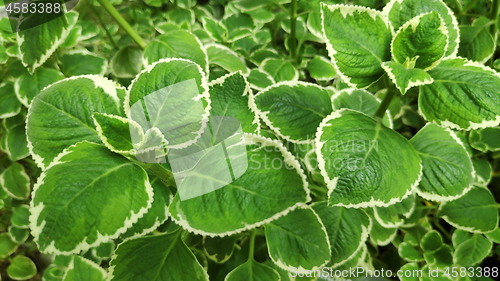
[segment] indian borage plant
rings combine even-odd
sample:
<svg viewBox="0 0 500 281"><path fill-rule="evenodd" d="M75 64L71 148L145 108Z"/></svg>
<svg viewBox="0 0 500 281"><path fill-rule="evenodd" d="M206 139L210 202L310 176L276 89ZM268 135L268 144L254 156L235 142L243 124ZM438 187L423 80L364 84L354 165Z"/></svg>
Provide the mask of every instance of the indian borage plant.
<svg viewBox="0 0 500 281"><path fill-rule="evenodd" d="M460 26L450 9L441 1L402 1L390 1L382 11L356 6L321 4L317 1L217 1L201 6L192 1L178 1L174 4L150 1L139 7L101 1L99 5L81 5L51 25L55 33L29 32L12 33L1 29L9 67L4 70L2 114L2 183L3 190L2 222L9 231L2 235L2 257L7 258L7 273L11 278L26 279L36 274L34 260L44 280L77 280L83 272L88 280L296 280L299 271L326 268L326 272L356 268L393 270L393 279L398 269L423 270L422 280L433 280L428 273L438 269L443 279L475 279L480 275L495 279L497 254L491 249L499 241L497 189L490 181L497 168L498 132L498 73L477 62L488 63L496 50L498 2L494 0L489 18L480 17L471 25ZM196 117L221 116L239 118L247 147L248 171L228 186L189 200L181 200L168 164L140 163L130 128L137 128L127 109L153 92L186 81L193 81L206 108ZM482 13L481 6L472 2L454 7L463 24L471 10ZM146 140L156 137L172 141L172 132L159 133L154 127L138 133ZM178 116L182 107L162 107L160 102L154 106ZM25 107L29 107L27 130L28 144L23 140ZM106 8L122 29L105 17L99 7ZM189 104L192 98L186 95L175 101L177 105ZM36 41L46 42L41 49L27 48ZM182 133L196 137L199 127ZM36 259L37 251L55 256ZM203 187L200 178L194 177L195 187ZM38 168L27 157L27 147ZM30 182L36 182L29 198ZM106 75L124 86L101 76Z"/></svg>

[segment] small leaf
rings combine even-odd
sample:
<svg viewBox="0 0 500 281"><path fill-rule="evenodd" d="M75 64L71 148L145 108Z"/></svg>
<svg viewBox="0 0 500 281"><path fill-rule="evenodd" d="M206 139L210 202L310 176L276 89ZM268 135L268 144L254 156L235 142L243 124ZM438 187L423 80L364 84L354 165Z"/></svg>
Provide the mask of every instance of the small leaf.
<svg viewBox="0 0 500 281"><path fill-rule="evenodd" d="M398 228L386 228L381 225L380 224L376 219L372 208L368 208L370 209L366 209L366 213L369 215L372 226L370 233L370 240L375 244L381 246L386 246L392 242L395 238L398 232Z"/></svg>
<svg viewBox="0 0 500 281"><path fill-rule="evenodd" d="M419 262L424 260L422 253L418 251L415 247L408 243L404 242L402 242L398 247L398 252L401 257L407 261L412 262Z"/></svg>
<svg viewBox="0 0 500 281"><path fill-rule="evenodd" d="M452 242L455 249L461 244L473 236L473 233L470 233L466 231L459 229L455 229L452 236Z"/></svg>
<svg viewBox="0 0 500 281"><path fill-rule="evenodd" d="M413 272L419 272L419 265L416 263L407 263L400 268L400 271L403 272L404 275L400 277L400 280L403 281L417 281L419 280L418 276L414 275Z"/></svg>
<svg viewBox="0 0 500 281"><path fill-rule="evenodd" d="M447 201L456 199L466 193L472 186L474 178L474 171L472 162L462 142L452 130L442 128L434 124L428 124L423 128L409 141L422 159L423 173L422 179L416 191L422 197L428 200L437 201Z"/></svg>
<svg viewBox="0 0 500 281"><path fill-rule="evenodd" d="M98 265L91 261L85 258L78 256L74 256L68 268L63 277L63 281L105 281L107 274L105 270Z"/></svg>
<svg viewBox="0 0 500 281"><path fill-rule="evenodd" d="M93 113L92 115L96 129L103 144L109 149L114 152L124 154L135 154L134 145L139 145L132 142L132 135L142 137L141 142L144 136L141 126L132 120L118 116L101 113Z"/></svg>
<svg viewBox="0 0 500 281"><path fill-rule="evenodd" d="M249 73L249 70L245 64L235 52L228 48L222 45L218 44L210 44L205 46L207 52L208 58L210 65L217 65L230 72L242 71L245 75Z"/></svg>
<svg viewBox="0 0 500 281"><path fill-rule="evenodd" d="M21 108L21 104L16 96L13 83L9 81L0 84L0 118L6 118L10 117L15 116L20 112Z"/></svg>
<svg viewBox="0 0 500 281"><path fill-rule="evenodd" d="M432 84L420 86L419 105L419 109L426 120L430 121L442 126L457 129L464 129L466 130L497 126L500 122L500 107L496 106L500 103L500 94L498 90L500 87L500 75L491 69L475 62L471 62L461 58L444 60L436 67L428 72L434 80ZM467 87L462 86L467 83Z"/></svg>
<svg viewBox="0 0 500 281"><path fill-rule="evenodd" d="M317 213L323 224L327 232L330 245L330 250L331 258L326 267L335 267L345 263L354 257L358 252L362 251L362 247L366 241L371 228L371 224L370 219L366 213L362 210L352 208L336 207L328 207L326 202L319 202L312 205L313 210Z"/></svg>
<svg viewBox="0 0 500 281"><path fill-rule="evenodd" d="M260 91L276 83L273 77L265 71L257 69L252 69L248 75L247 79L251 87L255 89Z"/></svg>
<svg viewBox="0 0 500 281"><path fill-rule="evenodd" d="M493 242L499 244L500 242L500 228L496 228L495 230L491 232L485 233L485 236Z"/></svg>
<svg viewBox="0 0 500 281"><path fill-rule="evenodd" d="M382 62L389 61L391 56L390 51L390 43L392 39L392 29L385 15L378 11L363 7L356 6L336 5L328 5L322 4L321 8L323 29L328 52L339 74L343 81L356 88L364 88L369 86L378 80L385 73L381 66Z"/></svg>
<svg viewBox="0 0 500 281"><path fill-rule="evenodd" d="M203 27L207 32L211 38L218 42L225 42L227 41L228 31L224 24L208 17L203 17L205 18L202 18Z"/></svg>
<svg viewBox="0 0 500 281"><path fill-rule="evenodd" d="M230 259L233 253L235 246L235 242L238 237L235 235L231 236L223 237L222 238L216 237L203 237L204 250L208 258L209 258L218 263L223 263Z"/></svg>
<svg viewBox="0 0 500 281"><path fill-rule="evenodd" d="M453 257L453 262L458 265L463 266L472 266L482 261L488 255L492 248L493 243L482 235L478 234L474 234L468 239L460 244L455 250Z"/></svg>
<svg viewBox="0 0 500 281"><path fill-rule="evenodd" d="M390 228L395 228L400 226L404 223L404 219L410 217L414 210L416 202L416 195L412 194L401 201L387 207L374 207L374 214L376 219L383 227Z"/></svg>
<svg viewBox="0 0 500 281"><path fill-rule="evenodd" d="M498 140L500 139L500 128L496 127L492 128L486 128L478 130L472 130L469 135L469 143L473 148L483 152L492 151L500 151L500 144Z"/></svg>
<svg viewBox="0 0 500 281"><path fill-rule="evenodd" d="M125 158L111 152L104 146L87 142L80 142L61 153L40 177L34 188L31 208L30 225L34 239L40 250L46 253L61 253L66 254L79 253L83 250L87 250L111 239L116 238L147 212L153 200L153 191L145 171Z"/></svg>
<svg viewBox="0 0 500 281"><path fill-rule="evenodd" d="M328 91L314 84L302 82L281 82L265 89L257 94L254 99L255 109L258 114L265 122L276 134L289 141L299 143L305 143L309 142L314 138L317 128L323 119L333 111Z"/></svg>
<svg viewBox="0 0 500 281"><path fill-rule="evenodd" d="M110 62L110 70L113 75L119 78L134 78L141 70L143 63L143 51L139 48L135 46L130 45L122 48L114 55Z"/></svg>
<svg viewBox="0 0 500 281"><path fill-rule="evenodd" d="M292 211L286 215L276 220L265 225L265 231L270 257L277 265L283 269L288 270L292 268L297 268L309 270L314 270L326 265L330 258L330 245L325 227L316 213L309 207L305 205Z"/></svg>
<svg viewBox="0 0 500 281"><path fill-rule="evenodd" d="M421 248L425 251L430 252L435 251L440 248L443 244L443 240L441 235L436 230L432 230L424 235L422 238L421 243Z"/></svg>
<svg viewBox="0 0 500 281"><path fill-rule="evenodd" d="M460 46L458 52L459 55L468 59L482 63L486 63L493 55L496 48L495 40L489 31L490 25L490 19L486 17L482 16L473 21L471 25L460 26Z"/></svg>
<svg viewBox="0 0 500 281"><path fill-rule="evenodd" d="M30 215L30 208L26 205L21 205L18 207L16 207L13 211L12 215L11 220L12 225L19 228L25 229L29 228L30 223L29 219Z"/></svg>
<svg viewBox="0 0 500 281"><path fill-rule="evenodd" d="M15 82L15 93L19 100L24 106L29 107L31 102L35 96L39 94L41 90L50 85L56 82L65 78L63 74L57 70L53 69L43 68L39 68L32 74L26 73L20 76Z"/></svg>
<svg viewBox="0 0 500 281"><path fill-rule="evenodd" d="M390 78L403 95L410 89L416 86L431 84L433 81L432 77L425 71L421 69L414 68L410 69L406 68L403 64L396 62L385 62L381 65L387 73Z"/></svg>
<svg viewBox="0 0 500 281"><path fill-rule="evenodd" d="M29 258L21 255L16 255L18 256L14 257L7 269L7 275L11 278L15 280L24 280L29 279L35 276L37 272L36 264Z"/></svg>
<svg viewBox="0 0 500 281"><path fill-rule="evenodd" d="M407 68L417 68L427 70L434 68L439 63L446 53L448 45L448 31L444 22L440 15L435 11L426 14L422 14L413 18L404 24L397 32L391 44L391 48L392 56L397 63L402 64Z"/></svg>
<svg viewBox="0 0 500 281"><path fill-rule="evenodd" d="M246 14L240 13L234 13L228 16L227 16L222 20L223 24L227 27L228 33L228 42L233 42L246 36L253 33L252 31L255 29L255 24L251 16Z"/></svg>
<svg viewBox="0 0 500 281"><path fill-rule="evenodd" d="M299 77L299 73L292 63L288 61L280 59L269 58L262 61L261 65L261 69L267 72L273 77L276 82L289 81L297 81Z"/></svg>
<svg viewBox="0 0 500 281"><path fill-rule="evenodd" d="M307 71L308 70L311 77L318 81L328 81L332 79L336 76L336 72L334 67L333 65L329 60L322 56L315 56L309 63L307 67Z"/></svg>
<svg viewBox="0 0 500 281"><path fill-rule="evenodd" d="M17 161L26 158L30 153L28 148L28 144L26 138L26 129L24 123L10 129L5 135L4 142L5 140L4 146L5 144L5 151L9 157L13 161Z"/></svg>
<svg viewBox="0 0 500 281"><path fill-rule="evenodd" d="M412 190L419 183L421 174L421 161L417 153L406 139L394 131L384 126L372 118L364 114L347 109L343 109L334 112L322 121L316 136L316 152L318 156L319 166L328 186L329 206L363 207L386 206L399 202L411 194Z"/></svg>
<svg viewBox="0 0 500 281"><path fill-rule="evenodd" d="M448 57L452 57L456 55L459 47L460 36L457 19L455 17L451 9L441 0L392 0L383 8L382 14L387 15L389 20L394 28L398 29L413 18L417 16L435 11L443 20L446 26L448 33L448 47L445 56Z"/></svg>
<svg viewBox="0 0 500 281"><path fill-rule="evenodd" d="M163 234L144 237L128 240L119 245L110 264L109 275L108 280L112 281L125 280L139 280L158 281L165 280L188 281L208 281L209 276L205 271L189 248L185 245L181 238L182 231L177 231L171 234Z"/></svg>
<svg viewBox="0 0 500 281"><path fill-rule="evenodd" d="M10 225L8 229L9 236L10 236L13 241L20 244L25 242L29 236L30 232L29 229L25 228L19 228L12 225Z"/></svg>
<svg viewBox="0 0 500 281"><path fill-rule="evenodd" d="M71 51L61 56L60 60L61 64L61 71L68 77L81 75L92 74L103 76L106 72L108 67L108 63L106 59L100 56L93 53L89 52L85 49Z"/></svg>
<svg viewBox="0 0 500 281"><path fill-rule="evenodd" d="M28 198L30 193L30 179L22 165L16 162L14 162L6 169L0 175L0 186L12 197L16 199L22 200Z"/></svg>
<svg viewBox="0 0 500 281"><path fill-rule="evenodd" d="M98 258L105 259L109 259L113 255L115 247L115 242L113 241L108 241L110 242L103 243L98 246L92 250L93 255L97 257Z"/></svg>
<svg viewBox="0 0 500 281"><path fill-rule="evenodd" d="M499 220L498 209L496 202L489 190L483 187L473 187L471 190L461 197L452 201L446 202L440 205L439 214L443 219L456 228L475 233L483 233L493 231L498 225Z"/></svg>
<svg viewBox="0 0 500 281"><path fill-rule="evenodd" d="M277 271L270 267L266 265L257 262L253 259L251 259L246 262L240 265L230 272L228 274L223 281L275 281L281 281L280 276Z"/></svg>
<svg viewBox="0 0 500 281"><path fill-rule="evenodd" d="M8 233L4 232L5 233L0 233L0 259L4 259L8 257L17 250L18 246L18 244L12 240Z"/></svg>
<svg viewBox="0 0 500 281"><path fill-rule="evenodd" d="M475 180L474 184L479 185L486 186L491 182L492 176L492 169L491 165L488 160L484 159L472 159L475 172Z"/></svg>

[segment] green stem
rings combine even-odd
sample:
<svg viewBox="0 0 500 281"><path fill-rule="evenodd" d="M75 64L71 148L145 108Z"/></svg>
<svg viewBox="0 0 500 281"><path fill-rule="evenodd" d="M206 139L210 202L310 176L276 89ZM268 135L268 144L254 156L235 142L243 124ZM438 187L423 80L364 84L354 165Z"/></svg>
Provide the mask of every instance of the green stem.
<svg viewBox="0 0 500 281"><path fill-rule="evenodd" d="M491 26L490 28L490 32L494 39L495 38L496 38L497 29L498 27L497 23L499 14L500 6L500 0L493 0L492 7L491 6L490 20L494 22Z"/></svg>
<svg viewBox="0 0 500 281"><path fill-rule="evenodd" d="M255 241L256 233L255 229L252 229L250 235L250 242L249 255L248 260L253 260L254 258Z"/></svg>
<svg viewBox="0 0 500 281"><path fill-rule="evenodd" d="M100 14L91 2L88 2L89 5L96 16L97 17L100 24L104 30L111 43L115 49L119 49L119 47L115 41L107 28Z"/></svg>
<svg viewBox="0 0 500 281"><path fill-rule="evenodd" d="M457 9L457 14L462 14L462 7L458 0L453 0L454 3Z"/></svg>
<svg viewBox="0 0 500 281"><path fill-rule="evenodd" d="M377 118L382 119L389 106L392 101L392 100L396 95L396 91L395 91L390 88L391 84L387 75L385 75L387 91L387 93L379 107L376 112L374 116Z"/></svg>
<svg viewBox="0 0 500 281"><path fill-rule="evenodd" d="M291 29L290 38L290 42L291 58L294 63L296 63L297 54L296 29L297 6L297 0L292 0L291 4L290 15L290 21Z"/></svg>
<svg viewBox="0 0 500 281"><path fill-rule="evenodd" d="M146 43L136 32L128 23L119 13L108 0L98 0L102 7L107 10L107 11L116 21L131 37L142 49L145 49L147 45Z"/></svg>
<svg viewBox="0 0 500 281"><path fill-rule="evenodd" d="M171 186L176 186L175 181L173 175L173 173L169 170L160 165L161 164L154 163L149 166L148 169L154 173L157 176L164 182L168 185Z"/></svg>

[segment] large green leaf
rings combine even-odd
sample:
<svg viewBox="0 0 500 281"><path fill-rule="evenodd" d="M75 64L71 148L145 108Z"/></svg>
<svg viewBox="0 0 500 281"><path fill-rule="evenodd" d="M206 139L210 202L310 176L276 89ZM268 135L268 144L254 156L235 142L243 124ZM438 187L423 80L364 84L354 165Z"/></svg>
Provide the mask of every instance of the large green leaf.
<svg viewBox="0 0 500 281"><path fill-rule="evenodd" d="M85 49L79 50L73 50L65 54L60 57L61 70L67 77L80 75L93 74L102 76L106 73L108 66L108 61L104 58L96 54L90 52Z"/></svg>
<svg viewBox="0 0 500 281"><path fill-rule="evenodd" d="M493 70L477 63L460 58L444 60L436 67L428 72L434 80L432 84L420 86L420 93L418 102L421 113L426 119L439 125L456 129L464 129L466 130L497 126L500 122L500 94L498 90L500 87L500 75Z"/></svg>
<svg viewBox="0 0 500 281"><path fill-rule="evenodd" d="M265 233L270 257L279 267L288 271L292 269L304 270L312 270L317 269L325 265L330 259L330 244L326 230L318 215L307 205L301 205L301 206L282 217L265 225Z"/></svg>
<svg viewBox="0 0 500 281"><path fill-rule="evenodd" d="M28 107L35 96L39 94L41 90L50 85L56 82L65 78L63 74L59 71L54 69L43 68L39 68L32 74L26 73L22 75L16 80L15 85L15 93L19 100L24 106Z"/></svg>
<svg viewBox="0 0 500 281"><path fill-rule="evenodd" d="M258 134L260 127L258 116L254 110L255 106L253 105L254 99L253 94L247 81L241 72L235 72L212 81L209 85L209 90L211 103L210 116L216 116L220 117L227 116L237 118L241 125L242 131L246 133L253 133Z"/></svg>
<svg viewBox="0 0 500 281"><path fill-rule="evenodd" d="M182 58L190 60L200 65L203 70L208 74L208 57L202 44L196 36L185 30L171 30L157 37L149 43L144 52L145 65L153 63L163 58Z"/></svg>
<svg viewBox="0 0 500 281"><path fill-rule="evenodd" d="M128 117L139 124L145 133L149 128L157 128L163 135L168 143L167 147L184 147L194 142L200 135L205 124L203 120L207 118L210 107L209 91L206 77L201 67L193 62L183 59L173 58L175 59L163 59L149 66L137 76L127 90L125 102L125 111Z"/></svg>
<svg viewBox="0 0 500 281"><path fill-rule="evenodd" d="M483 233L492 231L498 227L499 220L498 207L496 202L490 191L484 187L473 187L470 191L458 199L441 204L439 210L439 214L443 219L456 228L470 232L479 233Z"/></svg>
<svg viewBox="0 0 500 281"><path fill-rule="evenodd" d="M145 171L125 158L110 151L102 145L86 142L80 142L61 153L42 174L34 188L31 208L30 225L34 239L40 250L46 253L78 253L83 250L87 250L111 239L116 238L146 213L151 206L153 199L153 191Z"/></svg>
<svg viewBox="0 0 500 281"><path fill-rule="evenodd" d="M164 234L144 237L128 240L119 245L114 254L109 271L109 276L108 280L112 281L131 280L165 281L208 281L209 276L205 271L189 248L185 245L181 238L182 231L177 231L171 234Z"/></svg>
<svg viewBox="0 0 500 281"><path fill-rule="evenodd" d="M300 143L307 143L314 139L317 128L323 119L333 111L329 93L326 89L320 87L314 84L303 82L281 82L265 89L257 94L254 101L255 109L264 121L276 134L289 141Z"/></svg>
<svg viewBox="0 0 500 281"><path fill-rule="evenodd" d="M316 151L321 172L328 186L329 206L363 207L386 206L396 203L409 196L419 182L422 171L420 158L417 153L405 138L367 115L348 109L343 109L334 112L322 121L316 136Z"/></svg>
<svg viewBox="0 0 500 281"><path fill-rule="evenodd" d="M442 18L435 10L429 13L418 15L404 24L397 32L391 44L391 50L392 56L397 63L404 64L408 68L415 67L421 69L428 70L438 65L441 60L444 56L446 52L448 44L448 31Z"/></svg>
<svg viewBox="0 0 500 281"><path fill-rule="evenodd" d="M423 170L423 174L422 179L416 191L422 197L428 200L439 201L446 201L453 200L461 196L471 189L475 175L471 159L462 142L453 131L429 123L414 136L410 141L422 160Z"/></svg>
<svg viewBox="0 0 500 281"><path fill-rule="evenodd" d="M394 28L398 29L406 23L406 22L419 15L435 11L439 13L445 24L448 31L448 47L445 56L448 57L452 57L456 55L458 50L460 37L457 20L452 11L442 0L392 0L383 8L383 14L386 15Z"/></svg>
<svg viewBox="0 0 500 281"><path fill-rule="evenodd" d="M16 116L20 112L21 108L21 104L16 96L13 82L7 81L0 84L0 118L6 118Z"/></svg>
<svg viewBox="0 0 500 281"><path fill-rule="evenodd" d="M63 277L63 281L105 281L107 276L106 271L98 265L91 261L85 258L78 256L74 256L68 268Z"/></svg>
<svg viewBox="0 0 500 281"><path fill-rule="evenodd" d="M390 45L392 38L392 28L385 15L375 10L363 7L356 6L336 5L327 5L323 4L321 7L323 31L328 51L337 71L343 81L354 87L361 88L368 87L379 79L385 73L380 64L391 59L390 49Z"/></svg>
<svg viewBox="0 0 500 281"><path fill-rule="evenodd" d="M233 270L225 277L224 281L281 281L280 276L277 271L270 267L266 265L257 262L253 259L249 259L248 261L240 265Z"/></svg>
<svg viewBox="0 0 500 281"><path fill-rule="evenodd" d="M35 161L42 168L47 167L54 158L67 147L83 140L101 143L94 124L92 116L93 112L107 113L117 115L122 115L122 105L120 101L123 97L125 90L117 85L116 83L101 77L93 75L69 78L60 81L46 88L36 96L30 106L27 121L27 132L28 145Z"/></svg>
<svg viewBox="0 0 500 281"><path fill-rule="evenodd" d="M431 84L433 81L432 77L425 71L421 69L415 68L406 68L403 64L396 62L384 62L382 65L383 68L387 73L390 78L399 90L403 96L410 89L416 86Z"/></svg>
<svg viewBox="0 0 500 281"><path fill-rule="evenodd" d="M492 248L493 243L482 235L476 233L456 247L453 258L454 263L460 266L466 267L467 266L472 266L481 262L488 255Z"/></svg>
<svg viewBox="0 0 500 281"><path fill-rule="evenodd" d="M317 213L320 219L324 225L327 233L330 244L330 250L331 258L326 266L331 267L335 267L343 264L354 257L361 250L367 239L371 228L371 222L369 217L363 210L351 208L337 207L328 207L326 202L319 202L312 205L313 210Z"/></svg>
<svg viewBox="0 0 500 281"><path fill-rule="evenodd" d="M472 22L472 25L468 25L460 26L460 46L458 52L459 55L468 59L482 63L487 62L493 55L496 49L495 38L489 33L490 23L490 19L486 17L482 16Z"/></svg>
<svg viewBox="0 0 500 281"><path fill-rule="evenodd" d="M245 75L249 73L249 70L245 64L235 52L228 48L223 45L217 44L209 44L205 46L207 53L210 66L211 65L216 65L221 67L229 72L233 72L240 71Z"/></svg>
<svg viewBox="0 0 500 281"><path fill-rule="evenodd" d="M69 13L60 16L43 24L42 24L17 32L17 41L19 45L19 51L23 65L28 68L29 72L32 73L48 59L52 54L64 41L72 27L71 22L77 22L69 19ZM75 13L71 13L71 15L75 15Z"/></svg>
<svg viewBox="0 0 500 281"><path fill-rule="evenodd" d="M297 160L279 143L266 138L253 135L245 135L244 142L247 147L247 153L231 156L231 162L248 159L248 167L245 173L227 185L214 191L186 200L181 200L179 193L177 193L169 209L172 219L185 228L196 233L213 236L225 236L262 225L276 219L294 209L298 204L308 202L310 199L304 174ZM201 189L205 186L192 186L193 190Z"/></svg>

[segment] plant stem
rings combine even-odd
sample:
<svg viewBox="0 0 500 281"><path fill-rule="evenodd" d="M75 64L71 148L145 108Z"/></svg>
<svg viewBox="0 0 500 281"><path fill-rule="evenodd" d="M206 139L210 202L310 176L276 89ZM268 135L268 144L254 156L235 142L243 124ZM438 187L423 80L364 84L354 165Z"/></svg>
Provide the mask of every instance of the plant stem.
<svg viewBox="0 0 500 281"><path fill-rule="evenodd" d="M111 43L115 49L119 49L119 47L113 38L109 31L106 27L104 22L100 14L91 2L88 2L88 4L91 8L91 9L97 17L100 24L104 30Z"/></svg>
<svg viewBox="0 0 500 281"><path fill-rule="evenodd" d="M490 32L494 39L495 38L496 38L497 29L498 27L497 23L499 14L500 6L500 0L493 0L492 6L491 9L490 18L493 23L490 27Z"/></svg>
<svg viewBox="0 0 500 281"><path fill-rule="evenodd" d="M168 185L171 186L176 186L175 181L173 175L173 173L169 170L160 165L161 164L154 163L149 166L148 169L154 173L157 176L164 182Z"/></svg>
<svg viewBox="0 0 500 281"><path fill-rule="evenodd" d="M376 112L374 116L377 118L382 119L385 113L396 94L396 91L390 89L391 84L386 74L385 76L386 81L385 79L387 89L387 93L379 107Z"/></svg>
<svg viewBox="0 0 500 281"><path fill-rule="evenodd" d="M131 37L142 49L145 49L147 45L145 42L128 23L119 13L108 0L98 0L98 1L116 21Z"/></svg>
<svg viewBox="0 0 500 281"><path fill-rule="evenodd" d="M292 0L291 4L290 17L291 32L290 35L290 42L291 58L294 63L296 63L297 53L296 30L297 4L297 0Z"/></svg>
<svg viewBox="0 0 500 281"><path fill-rule="evenodd" d="M255 229L252 229L250 235L250 242L249 255L248 260L252 260L254 259L254 255L255 241L256 233Z"/></svg>

